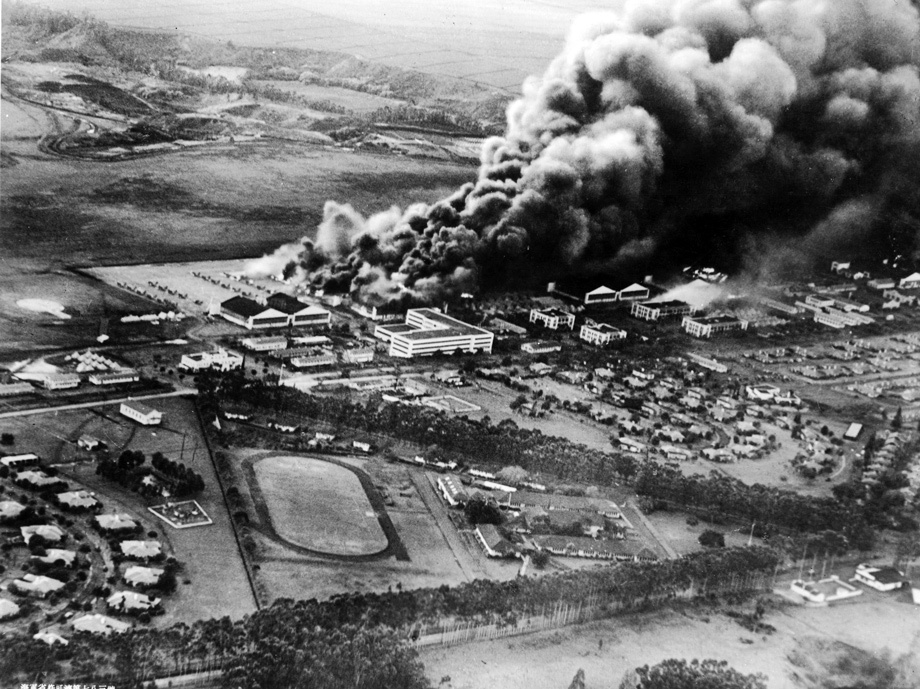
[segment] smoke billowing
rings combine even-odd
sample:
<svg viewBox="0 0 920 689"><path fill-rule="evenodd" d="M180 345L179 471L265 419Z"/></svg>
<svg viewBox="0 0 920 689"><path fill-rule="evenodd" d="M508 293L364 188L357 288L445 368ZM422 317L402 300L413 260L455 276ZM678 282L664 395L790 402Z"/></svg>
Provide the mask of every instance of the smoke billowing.
<svg viewBox="0 0 920 689"><path fill-rule="evenodd" d="M333 291L358 291L366 300L432 302L489 284L571 274L613 274L648 270L649 266L703 259L733 270L773 272L834 250L877 245L906 254L920 247L920 22L916 3L899 0L617 0L609 12L583 16L573 24L564 49L540 76L527 79L521 96L508 107L506 135L485 141L478 178L439 202L389 210L364 219L349 206L328 201L316 239L282 247L265 265L277 264Z"/></svg>

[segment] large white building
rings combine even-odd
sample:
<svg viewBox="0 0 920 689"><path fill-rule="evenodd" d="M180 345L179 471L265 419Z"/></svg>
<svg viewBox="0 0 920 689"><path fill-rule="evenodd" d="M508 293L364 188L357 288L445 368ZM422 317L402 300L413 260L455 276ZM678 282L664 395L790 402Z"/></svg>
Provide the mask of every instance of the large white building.
<svg viewBox="0 0 920 689"><path fill-rule="evenodd" d="M729 316L721 316L699 317L685 316L682 322L682 326L685 331L692 336L703 338L710 338L713 334L733 330L747 330L748 322Z"/></svg>
<svg viewBox="0 0 920 689"><path fill-rule="evenodd" d="M576 285L569 286L550 283L548 287L548 292L555 293L581 303L587 306L598 306L623 302L643 301L649 299L650 291L647 286L637 283L631 283L613 288L605 284L585 292Z"/></svg>
<svg viewBox="0 0 920 689"><path fill-rule="evenodd" d="M491 353L494 340L494 334L484 329L463 322L446 315L434 308L420 308L407 311L405 324L380 324L376 326L374 336L389 344L389 354L396 357L407 358L460 351L471 353Z"/></svg>
<svg viewBox="0 0 920 689"><path fill-rule="evenodd" d="M627 335L626 331L616 328L605 323L598 324L586 324L581 326L579 334L580 339L591 344L602 346L609 345L612 341L625 339Z"/></svg>
<svg viewBox="0 0 920 689"><path fill-rule="evenodd" d="M139 402L134 400L129 400L121 403L119 412L123 415L143 425L159 425L162 421L162 412Z"/></svg>
<svg viewBox="0 0 920 689"><path fill-rule="evenodd" d="M691 306L685 302L674 300L654 302L633 302L630 309L630 315L646 321L657 321L663 318L671 316L683 316L690 315L693 311Z"/></svg>
<svg viewBox="0 0 920 689"><path fill-rule="evenodd" d="M216 369L222 371L227 371L241 367L243 364L243 357L222 348L218 348L215 352L201 352L190 354L186 354L182 356L179 364L180 368L190 371L196 371L208 369Z"/></svg>
<svg viewBox="0 0 920 689"><path fill-rule="evenodd" d="M279 292L267 298L267 306L287 315L289 319L289 324L293 326L328 326L331 321L331 315L329 311L318 306L306 304L287 294Z"/></svg>
<svg viewBox="0 0 920 689"><path fill-rule="evenodd" d="M222 317L231 322L242 326L250 330L254 329L275 328L286 327L289 323L289 316L285 313L261 304L247 297L235 296L221 303L219 312Z"/></svg>
<svg viewBox="0 0 920 689"><path fill-rule="evenodd" d="M566 327L570 329L574 328L575 318L574 314L556 309L547 309L543 310L537 309L531 309L529 317L529 322L534 323L539 323L545 327L550 329L557 330L561 327Z"/></svg>

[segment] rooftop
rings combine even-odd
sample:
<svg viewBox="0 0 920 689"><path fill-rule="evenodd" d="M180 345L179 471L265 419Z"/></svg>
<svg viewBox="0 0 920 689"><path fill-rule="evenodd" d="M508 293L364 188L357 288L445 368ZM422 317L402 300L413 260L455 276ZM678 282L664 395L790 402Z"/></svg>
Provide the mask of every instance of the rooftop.
<svg viewBox="0 0 920 689"><path fill-rule="evenodd" d="M252 317L260 314L268 309L264 306L249 298L240 296L235 296L221 303L221 308L232 312L244 318Z"/></svg>
<svg viewBox="0 0 920 689"><path fill-rule="evenodd" d="M492 333L485 330L448 316L433 308L420 308L407 311L407 319L413 314L419 315L427 321L425 326L419 327L408 324L388 325L377 326L382 330L386 332L399 334L403 338L413 340L423 340L435 337L443 338L464 336L487 335Z"/></svg>

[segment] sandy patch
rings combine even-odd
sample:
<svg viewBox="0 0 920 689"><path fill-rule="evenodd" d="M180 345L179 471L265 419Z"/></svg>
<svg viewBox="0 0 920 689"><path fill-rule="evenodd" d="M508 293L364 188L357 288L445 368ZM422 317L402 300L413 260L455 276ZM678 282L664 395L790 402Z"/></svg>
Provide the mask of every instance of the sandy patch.
<svg viewBox="0 0 920 689"><path fill-rule="evenodd" d="M22 309L34 312L47 313L61 319L69 319L72 317L66 313L63 305L55 301L44 299L32 298L17 300L16 305Z"/></svg>

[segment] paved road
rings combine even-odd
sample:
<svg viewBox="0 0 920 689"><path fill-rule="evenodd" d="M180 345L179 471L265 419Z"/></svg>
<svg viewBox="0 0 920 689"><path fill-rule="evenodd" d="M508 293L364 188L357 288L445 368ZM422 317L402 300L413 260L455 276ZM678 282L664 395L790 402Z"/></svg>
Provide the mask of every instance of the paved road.
<svg viewBox="0 0 920 689"><path fill-rule="evenodd" d="M90 408L109 405L118 404L129 399L136 400L142 400L195 394L196 390L189 388L180 388L173 391L146 395L112 398L88 402L57 406L2 412L0 418L5 418L27 416L69 410Z"/></svg>
<svg viewBox="0 0 920 689"><path fill-rule="evenodd" d="M427 473L423 471L409 471L412 479L420 496L453 554L457 563L467 580L471 581L477 578L488 578L488 574L482 570L478 563L469 553L458 532L446 513L446 509L438 497Z"/></svg>

